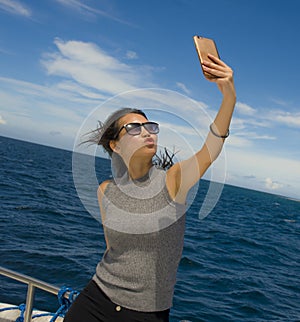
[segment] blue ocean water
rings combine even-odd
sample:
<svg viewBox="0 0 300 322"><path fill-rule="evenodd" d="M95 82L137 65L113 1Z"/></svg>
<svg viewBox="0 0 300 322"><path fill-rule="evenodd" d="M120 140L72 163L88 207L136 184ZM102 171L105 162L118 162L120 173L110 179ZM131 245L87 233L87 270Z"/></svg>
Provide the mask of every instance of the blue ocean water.
<svg viewBox="0 0 300 322"><path fill-rule="evenodd" d="M195 322L208 321L300 321L300 202L283 197L226 185L219 201L210 215L203 220L198 220L198 212L209 183L201 180L199 191L187 214L187 223L184 249L178 272L173 307L171 311L171 322L188 321ZM72 178L72 152L7 138L0 137L0 188L1 194L0 219L1 266L29 275L60 287L65 285L77 290L81 290L94 273L95 268L105 249L103 232L100 224L86 211L77 195ZM0 276L0 302L19 304L26 300L26 289L22 284ZM56 311L58 304L56 298L41 291L36 291L35 307L46 310ZM110 165L108 160L98 158L96 162L99 181L106 179L110 176Z"/></svg>

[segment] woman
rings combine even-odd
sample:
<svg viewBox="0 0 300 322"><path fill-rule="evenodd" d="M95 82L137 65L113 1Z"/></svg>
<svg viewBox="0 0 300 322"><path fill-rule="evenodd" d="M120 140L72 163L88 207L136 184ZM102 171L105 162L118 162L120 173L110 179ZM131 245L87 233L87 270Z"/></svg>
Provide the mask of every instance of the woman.
<svg viewBox="0 0 300 322"><path fill-rule="evenodd" d="M222 103L203 146L195 155L186 160L174 164L165 171L153 165L153 158L156 153L159 128L157 123L150 122L142 111L134 109L122 109L113 114L97 131L90 141L98 142L111 155L115 173L114 180L102 182L98 190L98 197L107 247L101 262L97 266L96 273L85 289L81 292L65 317L64 322L151 321L169 321L169 311L171 306L176 278L176 273L182 252L185 221L185 203L188 191L197 182L220 153L225 139L229 134L229 127L236 99L232 69L216 57L209 55L210 61L203 61L203 70L217 77L208 79L216 83L223 96Z"/></svg>

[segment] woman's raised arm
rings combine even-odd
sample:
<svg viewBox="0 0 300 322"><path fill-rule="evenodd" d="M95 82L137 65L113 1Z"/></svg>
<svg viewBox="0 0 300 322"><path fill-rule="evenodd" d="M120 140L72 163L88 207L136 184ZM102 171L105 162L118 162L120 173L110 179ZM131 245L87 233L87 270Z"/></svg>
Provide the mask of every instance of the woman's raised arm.
<svg viewBox="0 0 300 322"><path fill-rule="evenodd" d="M203 146L197 153L188 159L175 164L167 171L167 186L171 197L177 202L184 203L188 192L193 185L200 179L209 167L216 159L220 153L226 137L229 135L229 128L236 100L236 95L233 78L233 70L221 60L215 56L209 55L210 61L204 61L202 65L204 70L217 77L208 79L210 81L216 83L223 96L222 102L218 112L213 122L210 126L210 130Z"/></svg>

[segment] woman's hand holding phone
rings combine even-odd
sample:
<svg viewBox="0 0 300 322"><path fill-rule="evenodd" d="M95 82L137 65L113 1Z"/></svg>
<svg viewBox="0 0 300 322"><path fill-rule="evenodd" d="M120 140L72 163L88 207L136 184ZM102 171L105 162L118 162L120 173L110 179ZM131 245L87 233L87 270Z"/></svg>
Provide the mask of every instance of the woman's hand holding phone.
<svg viewBox="0 0 300 322"><path fill-rule="evenodd" d="M212 39L196 36L193 37L203 73L206 79L217 84L219 88L223 95L227 95L231 96L235 98L235 91L233 79L233 73L232 69L221 60L215 43Z"/></svg>

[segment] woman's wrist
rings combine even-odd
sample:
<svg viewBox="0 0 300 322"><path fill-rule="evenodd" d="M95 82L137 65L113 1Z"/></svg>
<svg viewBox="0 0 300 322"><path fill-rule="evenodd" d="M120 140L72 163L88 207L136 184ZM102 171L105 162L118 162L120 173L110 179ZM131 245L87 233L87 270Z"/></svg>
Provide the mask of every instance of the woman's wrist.
<svg viewBox="0 0 300 322"><path fill-rule="evenodd" d="M227 90L226 90L222 92L223 96L223 98L226 102L231 103L234 105L236 102L236 93L234 89L229 89Z"/></svg>
<svg viewBox="0 0 300 322"><path fill-rule="evenodd" d="M226 101L235 103L236 101L236 93L234 87L228 86L230 87L225 87L219 88L222 94L223 98L223 100L227 100Z"/></svg>

